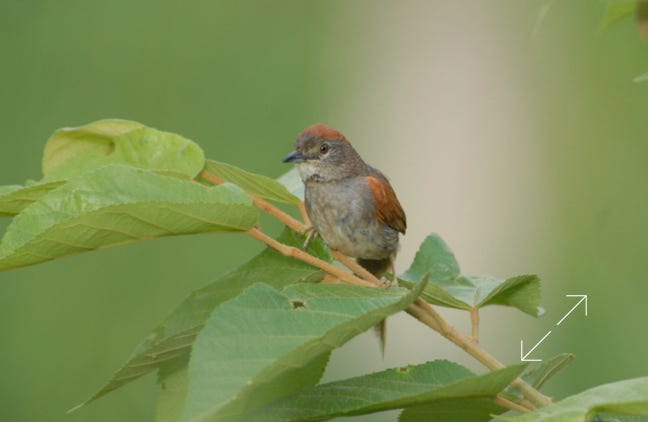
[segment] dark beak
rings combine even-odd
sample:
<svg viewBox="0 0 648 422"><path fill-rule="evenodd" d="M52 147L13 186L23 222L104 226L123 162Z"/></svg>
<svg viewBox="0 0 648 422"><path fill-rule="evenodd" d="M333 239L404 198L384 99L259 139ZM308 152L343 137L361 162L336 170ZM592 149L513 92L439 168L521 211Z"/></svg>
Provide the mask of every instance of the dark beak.
<svg viewBox="0 0 648 422"><path fill-rule="evenodd" d="M299 163L305 161L305 157L298 151L293 151L293 152L286 156L282 161L284 163Z"/></svg>

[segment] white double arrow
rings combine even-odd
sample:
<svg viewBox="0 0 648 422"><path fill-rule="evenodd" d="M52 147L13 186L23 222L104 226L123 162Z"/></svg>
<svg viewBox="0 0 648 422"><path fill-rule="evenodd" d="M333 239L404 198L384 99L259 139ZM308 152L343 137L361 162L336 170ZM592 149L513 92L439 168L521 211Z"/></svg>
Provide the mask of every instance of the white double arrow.
<svg viewBox="0 0 648 422"><path fill-rule="evenodd" d="M520 341L520 360L526 362L538 362L543 360L541 359L532 359L528 356L553 332L550 330L526 353L524 353L524 349L523 340ZM589 315L588 314L588 295L566 295L566 297L580 297L581 299L558 321L556 325L558 326L581 304L584 300L585 304L585 316Z"/></svg>

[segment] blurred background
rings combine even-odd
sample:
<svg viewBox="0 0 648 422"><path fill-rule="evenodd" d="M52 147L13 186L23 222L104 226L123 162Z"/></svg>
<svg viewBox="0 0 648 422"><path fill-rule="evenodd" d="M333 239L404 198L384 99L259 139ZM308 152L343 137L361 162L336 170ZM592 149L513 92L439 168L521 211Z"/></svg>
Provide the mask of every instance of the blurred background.
<svg viewBox="0 0 648 422"><path fill-rule="evenodd" d="M589 316L577 310L533 354L544 360L560 352L574 352L576 361L547 385L545 392L560 398L604 382L647 375L648 223L648 82L634 83L632 79L648 71L648 46L639 40L635 21L628 17L605 32L599 31L607 3L592 0L556 1L269 1L29 1L4 0L0 6L1 93L0 108L0 185L40 178L41 148L54 129L111 117L130 119L194 139L213 158L273 177L289 169L279 161L290 151L297 132L311 124L322 121L342 130L366 159L389 176L408 215L408 229L396 267L404 272L427 233L438 232L455 252L465 274L505 276L534 272L542 278L546 316L536 320L513 310L491 307L482 311L482 343L505 363L519 362L519 341L533 345L575 304L566 294L589 294ZM170 238L82 255L0 274L0 419L6 421L150 421L154 419L155 376L146 377L68 416L65 412L97 390L127 358L137 343L191 292L254 255L262 247L239 235ZM405 315L391 318L386 357L381 357L376 339L368 332L335 353L325 381L445 357L482 372L463 352ZM442 310L457 327L468 331L468 317L462 312ZM395 420L397 412L390 412L363 420ZM1 231L10 220L0 219Z"/></svg>

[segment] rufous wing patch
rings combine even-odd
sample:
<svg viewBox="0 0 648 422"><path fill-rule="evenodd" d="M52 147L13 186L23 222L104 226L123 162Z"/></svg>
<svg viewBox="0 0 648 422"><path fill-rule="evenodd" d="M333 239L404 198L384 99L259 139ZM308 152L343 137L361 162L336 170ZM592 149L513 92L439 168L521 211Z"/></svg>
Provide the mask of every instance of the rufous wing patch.
<svg viewBox="0 0 648 422"><path fill-rule="evenodd" d="M393 189L387 180L382 180L373 176L367 176L368 185L373 195L376 208L375 213L378 220L391 227L399 232L404 234L406 230L406 217Z"/></svg>

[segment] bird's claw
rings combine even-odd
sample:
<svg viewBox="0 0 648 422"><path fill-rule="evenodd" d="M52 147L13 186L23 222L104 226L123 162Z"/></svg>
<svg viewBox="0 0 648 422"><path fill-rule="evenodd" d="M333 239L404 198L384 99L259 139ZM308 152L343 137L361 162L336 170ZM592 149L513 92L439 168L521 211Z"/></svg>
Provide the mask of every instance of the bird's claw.
<svg viewBox="0 0 648 422"><path fill-rule="evenodd" d="M303 250L307 249L311 241L315 239L319 236L319 234L316 229L312 226L308 226L302 230L300 234L303 235L301 236L306 235L306 238L303 244Z"/></svg>
<svg viewBox="0 0 648 422"><path fill-rule="evenodd" d="M398 279L394 277L394 278L390 280L390 279L386 277L386 273L385 276L381 277L379 281L381 282L380 286L378 287L387 288L398 287Z"/></svg>

